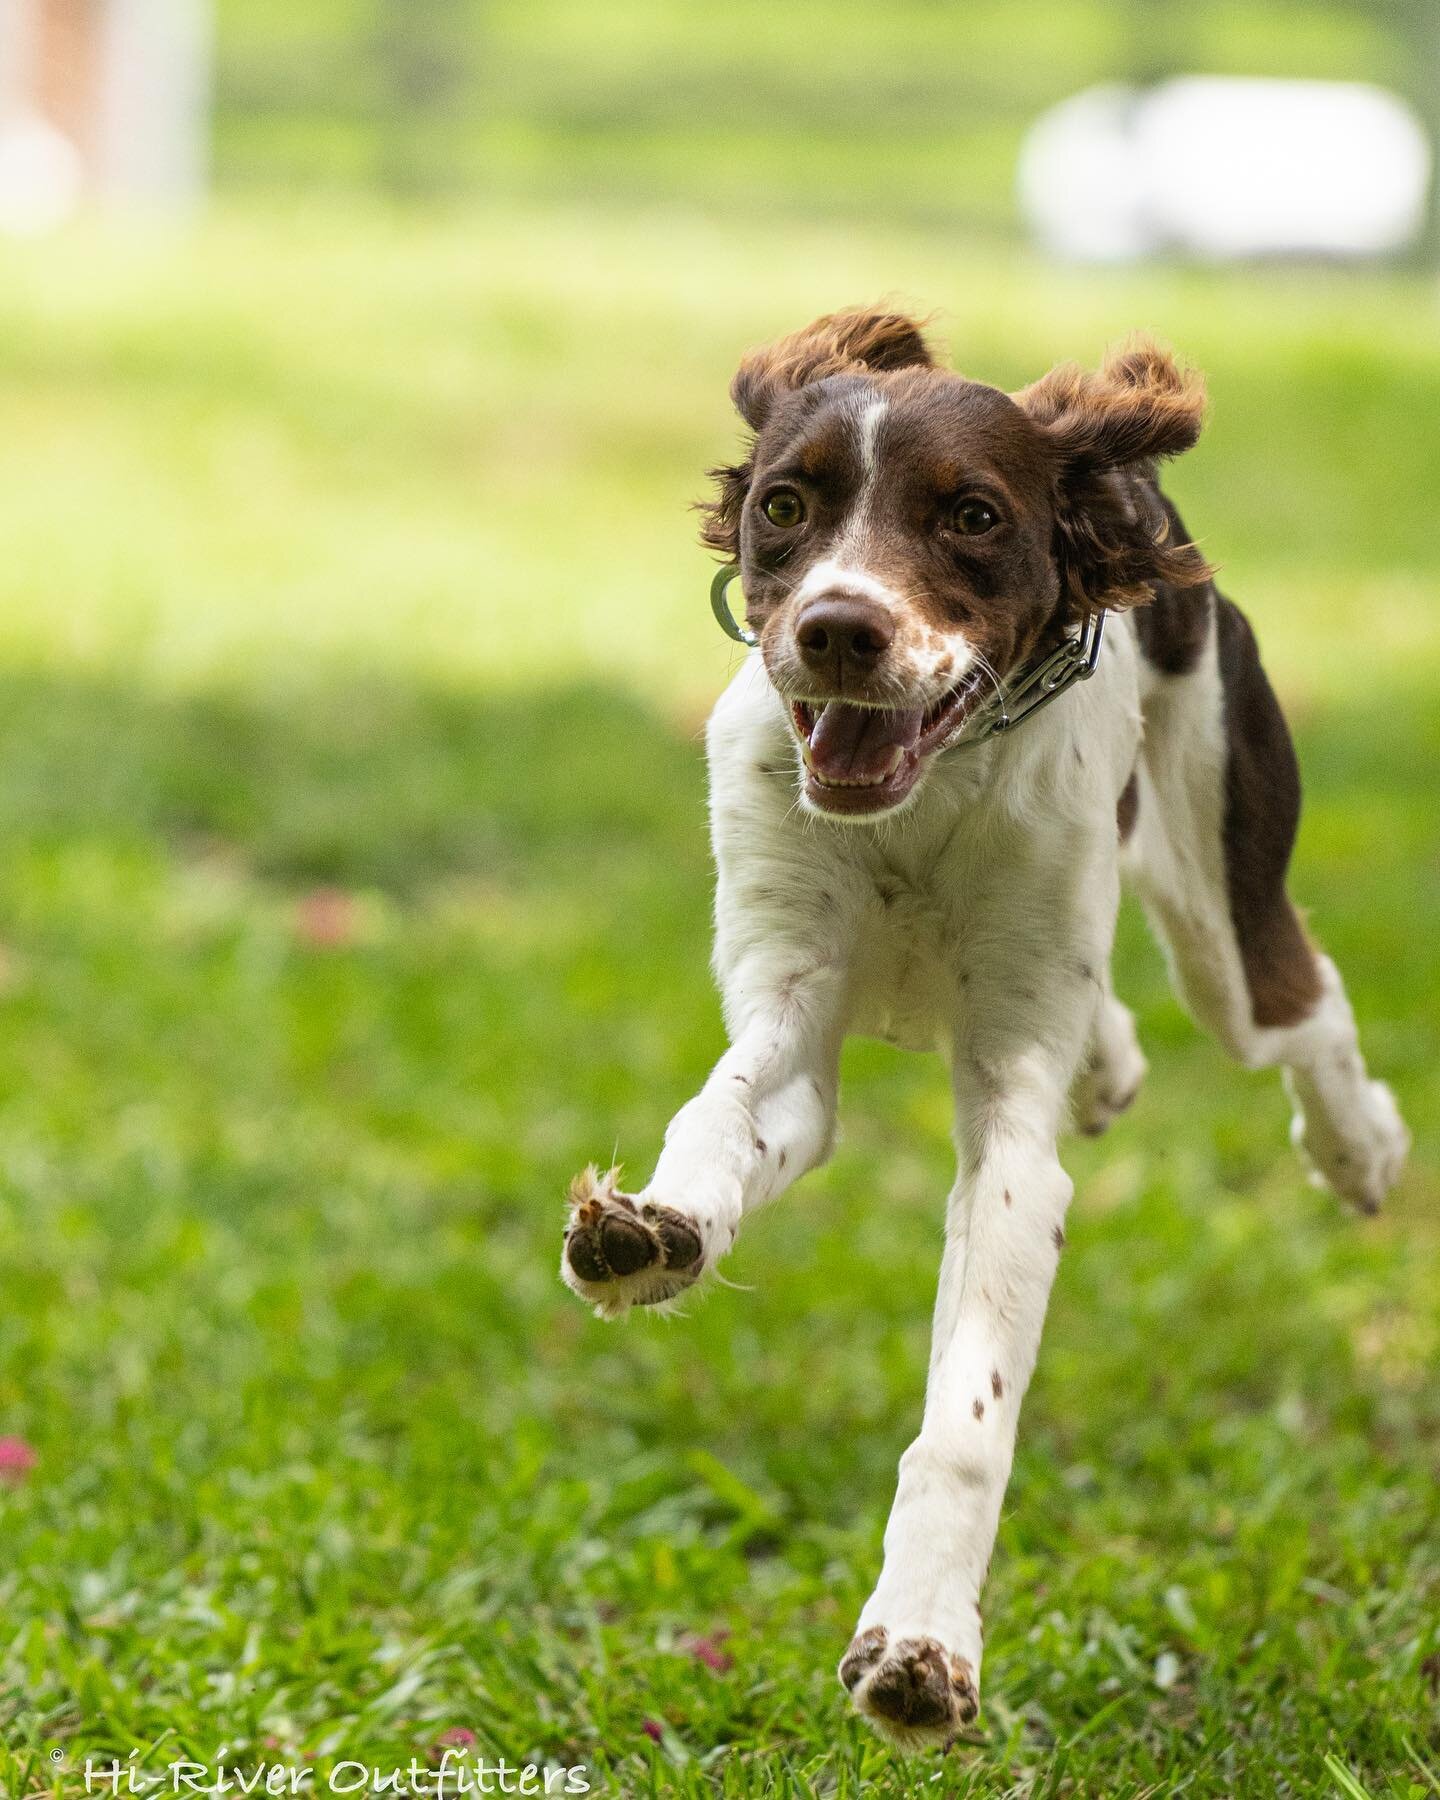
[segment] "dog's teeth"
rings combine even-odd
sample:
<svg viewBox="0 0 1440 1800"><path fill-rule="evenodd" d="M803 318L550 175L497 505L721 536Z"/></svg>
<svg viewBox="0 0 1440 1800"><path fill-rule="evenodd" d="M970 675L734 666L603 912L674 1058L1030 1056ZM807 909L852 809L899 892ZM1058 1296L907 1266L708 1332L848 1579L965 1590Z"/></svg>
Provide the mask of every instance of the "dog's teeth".
<svg viewBox="0 0 1440 1800"><path fill-rule="evenodd" d="M903 747L897 744L893 746L884 768L882 778L887 780L894 775L903 762L905 753Z"/></svg>

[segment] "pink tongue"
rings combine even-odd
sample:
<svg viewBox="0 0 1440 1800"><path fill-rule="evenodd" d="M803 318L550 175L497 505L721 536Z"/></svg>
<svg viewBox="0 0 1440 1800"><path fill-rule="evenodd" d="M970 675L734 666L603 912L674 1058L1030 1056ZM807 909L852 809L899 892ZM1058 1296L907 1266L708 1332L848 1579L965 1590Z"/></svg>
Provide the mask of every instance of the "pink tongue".
<svg viewBox="0 0 1440 1800"><path fill-rule="evenodd" d="M891 771L895 747L912 748L919 736L924 716L923 709L881 710L853 706L841 701L829 701L820 712L809 739L810 761L821 778L835 782L882 781Z"/></svg>

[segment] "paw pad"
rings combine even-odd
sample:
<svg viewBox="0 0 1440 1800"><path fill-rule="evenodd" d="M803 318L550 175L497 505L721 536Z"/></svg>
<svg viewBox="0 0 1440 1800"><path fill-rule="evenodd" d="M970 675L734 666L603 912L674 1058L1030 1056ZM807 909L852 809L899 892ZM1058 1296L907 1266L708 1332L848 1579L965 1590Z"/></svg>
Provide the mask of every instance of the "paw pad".
<svg viewBox="0 0 1440 1800"><path fill-rule="evenodd" d="M978 1693L973 1666L964 1658L950 1653L933 1638L902 1639L891 1646L884 1627L873 1627L855 1638L840 1665L839 1677L862 1711L885 1733L902 1742L945 1739L974 1720L978 1712Z"/></svg>
<svg viewBox="0 0 1440 1800"><path fill-rule="evenodd" d="M883 1654L887 1639L885 1627L873 1627L854 1637L840 1665L839 1678L848 1691L853 1691L865 1674L872 1670Z"/></svg>
<svg viewBox="0 0 1440 1800"><path fill-rule="evenodd" d="M585 1284L604 1285L653 1269L658 1277L694 1270L701 1260L704 1247L698 1229L685 1216L671 1208L648 1202L641 1205L615 1186L616 1169L602 1175L592 1166L575 1179L570 1192L571 1214L563 1252L568 1271ZM683 1281L665 1283L670 1294L687 1284ZM667 1297L658 1291L651 1299Z"/></svg>

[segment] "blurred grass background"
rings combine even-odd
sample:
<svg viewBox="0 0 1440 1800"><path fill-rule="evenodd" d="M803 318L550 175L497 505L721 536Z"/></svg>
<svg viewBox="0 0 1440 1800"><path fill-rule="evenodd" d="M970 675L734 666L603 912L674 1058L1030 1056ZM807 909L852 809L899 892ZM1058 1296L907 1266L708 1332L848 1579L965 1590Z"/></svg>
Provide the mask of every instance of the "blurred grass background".
<svg viewBox="0 0 1440 1800"><path fill-rule="evenodd" d="M0 253L0 946L0 1428L38 1449L34 1474L0 1491L0 1789L71 1793L83 1755L361 1757L387 1767L461 1727L491 1754L586 1763L598 1791L628 1794L1305 1794L1338 1791L1328 1754L1368 1792L1413 1796L1437 1781L1440 1411L1435 771L1440 751L1440 344L1434 276L1413 270L1055 270L1015 239L1008 173L1024 119L1085 80L1186 67L1419 79L1413 10L1043 5L1026 22L1000 6L392 8L231 0L219 10L216 203L186 236L94 224ZM1300 1183L1278 1082L1233 1071L1186 1023L1128 912L1116 968L1155 1067L1142 1101L1104 1142L1067 1148L1079 1195L987 1603L986 1713L973 1743L907 1772L850 1723L831 1672L874 1573L895 1462L917 1423L949 1154L944 1076L925 1062L852 1046L838 1159L750 1229L719 1286L674 1321L590 1322L555 1280L565 1178L616 1144L638 1173L723 1041L706 970L708 885L698 724L734 661L709 617L689 502L736 439L724 389L741 348L836 305L888 294L937 310L961 368L1010 385L1145 325L1208 371L1214 418L1170 487L1260 637L1296 726L1309 791L1294 888L1348 976L1375 1070L1394 1082L1417 1134L1415 1166L1384 1219L1359 1226Z"/></svg>

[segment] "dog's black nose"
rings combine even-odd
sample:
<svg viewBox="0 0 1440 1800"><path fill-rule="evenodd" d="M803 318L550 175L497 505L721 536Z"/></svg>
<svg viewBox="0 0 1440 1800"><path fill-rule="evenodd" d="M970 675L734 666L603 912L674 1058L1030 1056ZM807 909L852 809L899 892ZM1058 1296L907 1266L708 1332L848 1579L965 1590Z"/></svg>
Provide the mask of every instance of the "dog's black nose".
<svg viewBox="0 0 1440 1800"><path fill-rule="evenodd" d="M796 640L802 659L812 670L838 674L847 666L866 673L874 668L893 640L896 631L890 613L876 602L851 595L823 595L805 605L795 624Z"/></svg>

